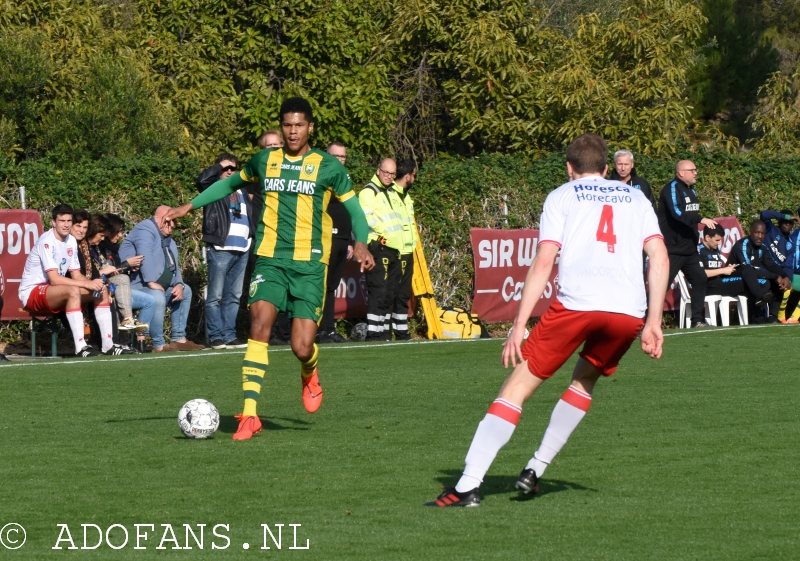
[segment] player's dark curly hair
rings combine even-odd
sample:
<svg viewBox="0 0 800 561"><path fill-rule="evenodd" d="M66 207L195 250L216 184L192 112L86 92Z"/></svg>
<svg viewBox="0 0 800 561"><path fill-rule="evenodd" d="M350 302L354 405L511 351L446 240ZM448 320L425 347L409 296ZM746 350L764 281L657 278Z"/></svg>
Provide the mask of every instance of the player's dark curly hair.
<svg viewBox="0 0 800 561"><path fill-rule="evenodd" d="M74 212L72 207L67 204L59 204L53 208L52 213L52 220L56 220L57 216L62 215L73 215Z"/></svg>
<svg viewBox="0 0 800 561"><path fill-rule="evenodd" d="M713 237L717 235L723 238L725 237L725 231L723 227L719 224L717 224L716 227L710 227L706 225L703 230L703 237Z"/></svg>
<svg viewBox="0 0 800 561"><path fill-rule="evenodd" d="M586 133L574 139L567 148L566 153L566 159L571 165L574 172L581 174L594 172L600 174L602 174L607 164L608 158L608 148L606 143L600 136L590 133Z"/></svg>
<svg viewBox="0 0 800 561"><path fill-rule="evenodd" d="M314 123L313 112L311 106L307 100L301 97L293 97L285 100L281 105L279 114L279 118L282 122L284 116L289 113L303 113L309 123Z"/></svg>

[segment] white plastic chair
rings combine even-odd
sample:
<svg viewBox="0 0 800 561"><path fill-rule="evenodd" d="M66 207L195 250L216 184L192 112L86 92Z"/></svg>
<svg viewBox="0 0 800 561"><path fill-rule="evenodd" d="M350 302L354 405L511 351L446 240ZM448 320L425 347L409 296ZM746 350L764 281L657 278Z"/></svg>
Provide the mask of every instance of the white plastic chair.
<svg viewBox="0 0 800 561"><path fill-rule="evenodd" d="M729 326L729 320L730 304L735 303L737 304L737 308L739 320L739 324L743 326L749 324L748 309L748 298L742 295L735 297L722 296L719 305L721 322L722 326Z"/></svg>
<svg viewBox="0 0 800 561"><path fill-rule="evenodd" d="M676 276L681 295L679 319L679 326L687 328L691 328L691 314L687 314L687 309L691 309L691 297L685 277L681 270ZM718 295L709 295L705 297L704 307L706 324L716 326L716 314L717 305L723 298Z"/></svg>

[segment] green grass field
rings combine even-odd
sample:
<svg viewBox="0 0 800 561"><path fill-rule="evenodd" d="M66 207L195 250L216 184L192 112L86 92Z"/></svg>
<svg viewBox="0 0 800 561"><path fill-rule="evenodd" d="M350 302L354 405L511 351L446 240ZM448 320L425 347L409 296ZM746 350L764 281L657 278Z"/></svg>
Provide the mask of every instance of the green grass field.
<svg viewBox="0 0 800 561"><path fill-rule="evenodd" d="M800 557L800 453L798 327L772 326L767 328L672 332L666 340L664 358L654 362L634 347L613 377L599 382L591 411L543 478L540 495L521 501L512 489L517 476L538 445L554 404L567 385L574 358L528 402L512 441L502 450L482 486L483 504L478 509L434 509L421 506L458 478L472 435L506 375L499 362L501 341L323 347L320 370L326 401L314 417L302 408L297 362L285 347L270 353L271 365L259 405L266 430L249 442L233 442L234 414L241 411L240 352L205 352L139 359L74 360L0 367L0 527L17 522L27 530L27 541L20 550L0 550L1 559L421 559L787 559ZM199 396L213 401L223 415L220 429L212 441L183 439L175 420L181 404ZM81 524L123 525L130 535L126 547L115 551L105 544L94 550L55 550L60 524L67 524L77 547L84 545ZM183 524L206 524L204 548L156 550L165 531L161 524L171 524L181 547L186 545ZM284 524L280 551L267 535L266 551L262 525ZM136 551L136 524L154 524L147 537ZM297 545L310 550L294 550L291 524L299 524ZM125 540L121 528L109 533L115 546ZM97 533L90 528L89 545L97 543Z"/></svg>

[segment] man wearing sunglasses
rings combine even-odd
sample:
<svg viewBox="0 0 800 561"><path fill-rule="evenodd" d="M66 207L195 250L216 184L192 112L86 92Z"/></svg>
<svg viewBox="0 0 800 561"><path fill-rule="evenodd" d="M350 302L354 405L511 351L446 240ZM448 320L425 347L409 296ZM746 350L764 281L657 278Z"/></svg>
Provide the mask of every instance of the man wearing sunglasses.
<svg viewBox="0 0 800 561"><path fill-rule="evenodd" d="M236 337L236 322L239 311L245 273L256 227L251 197L244 189L238 189L226 197L203 207L203 232L202 239L207 245L208 279L208 292L206 302L206 320L211 347L215 349L236 348L245 348L248 344ZM218 181L234 175L237 171L237 158L227 153L217 157L215 164L202 172L195 182L200 193Z"/></svg>

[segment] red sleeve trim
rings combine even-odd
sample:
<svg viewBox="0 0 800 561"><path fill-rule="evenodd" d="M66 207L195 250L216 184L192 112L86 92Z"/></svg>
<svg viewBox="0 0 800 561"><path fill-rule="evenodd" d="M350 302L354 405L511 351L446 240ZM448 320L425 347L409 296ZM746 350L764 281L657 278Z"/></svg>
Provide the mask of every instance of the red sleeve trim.
<svg viewBox="0 0 800 561"><path fill-rule="evenodd" d="M547 243L555 245L559 247L560 248L562 247L561 243L558 242L554 240L550 240L546 239L544 240L540 240L537 246Z"/></svg>
<svg viewBox="0 0 800 561"><path fill-rule="evenodd" d="M659 234L654 234L644 239L643 245L644 245L649 241L653 239L662 239L663 241L663 235Z"/></svg>
<svg viewBox="0 0 800 561"><path fill-rule="evenodd" d="M57 271L57 268L48 268L50 269L45 269L45 272L53 271Z"/></svg>

